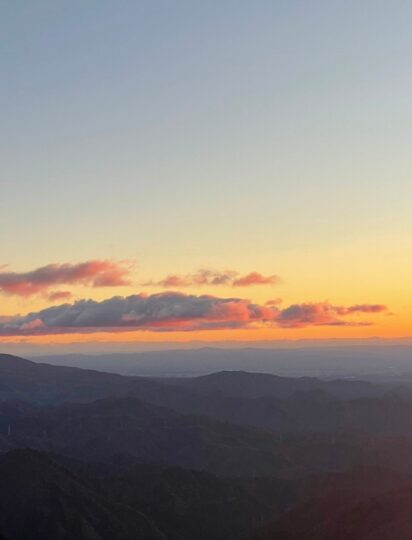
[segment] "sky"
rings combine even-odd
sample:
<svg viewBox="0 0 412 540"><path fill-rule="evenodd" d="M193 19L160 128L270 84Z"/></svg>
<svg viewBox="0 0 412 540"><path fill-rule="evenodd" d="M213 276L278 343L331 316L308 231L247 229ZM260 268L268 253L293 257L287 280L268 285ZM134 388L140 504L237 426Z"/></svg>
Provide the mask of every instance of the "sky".
<svg viewBox="0 0 412 540"><path fill-rule="evenodd" d="M394 338L412 336L411 275L412 201L412 103L410 98L412 87L412 3L398 0L257 1L196 1L19 0L0 3L0 116L0 343L66 344L71 343L133 344L143 342L241 341L383 337Z"/></svg>

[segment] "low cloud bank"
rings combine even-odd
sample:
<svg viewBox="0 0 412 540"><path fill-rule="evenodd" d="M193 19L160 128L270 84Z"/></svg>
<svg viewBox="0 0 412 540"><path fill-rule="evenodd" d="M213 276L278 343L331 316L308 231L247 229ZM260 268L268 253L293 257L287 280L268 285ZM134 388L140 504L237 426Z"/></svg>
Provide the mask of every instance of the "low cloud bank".
<svg viewBox="0 0 412 540"><path fill-rule="evenodd" d="M368 321L362 321L346 318L356 316L360 313L375 314L385 311L387 307L379 304L344 306L334 306L326 302L297 304L281 309L276 305L259 305L242 298L222 298L206 295L190 295L174 292L166 292L152 295L138 294L125 297L117 296L102 301L84 300L51 307L22 316L0 317L0 336L49 335L67 333L88 333L102 331L118 332L138 329L156 332L210 330L226 328L251 328L264 325L294 328L325 325L330 326L347 326L372 324Z"/></svg>

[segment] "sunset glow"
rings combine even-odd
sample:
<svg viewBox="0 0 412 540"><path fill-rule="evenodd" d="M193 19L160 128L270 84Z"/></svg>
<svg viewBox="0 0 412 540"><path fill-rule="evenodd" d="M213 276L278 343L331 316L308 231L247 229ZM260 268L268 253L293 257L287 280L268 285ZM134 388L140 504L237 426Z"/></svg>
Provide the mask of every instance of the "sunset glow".
<svg viewBox="0 0 412 540"><path fill-rule="evenodd" d="M244 2L234 11L211 1L204 4L100 3L98 11L90 5L77 12L67 3L59 11L47 1L38 9L26 2L18 9L5 5L2 23L9 45L3 57L8 78L0 91L6 106L1 119L4 131L2 171L0 291L0 342L65 344L71 342L205 342L407 337L412 334L412 307L409 301L412 241L410 123L410 69L406 69L410 36L407 17L397 18L396 34L385 31L397 10L383 5L360 9L336 5L331 10L322 2L307 6L262 2L258 9ZM98 320L85 324L85 311L73 325L46 324L42 311L70 304L71 314L86 302L115 304L132 297L149 299L143 313L126 309L109 325ZM182 295L184 306L169 303L166 294Z"/></svg>

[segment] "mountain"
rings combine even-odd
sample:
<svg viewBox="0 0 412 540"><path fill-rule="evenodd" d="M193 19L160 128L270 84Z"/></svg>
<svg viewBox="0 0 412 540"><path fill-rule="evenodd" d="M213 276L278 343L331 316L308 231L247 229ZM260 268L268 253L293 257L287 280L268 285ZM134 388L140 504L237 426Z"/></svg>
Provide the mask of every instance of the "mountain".
<svg viewBox="0 0 412 540"><path fill-rule="evenodd" d="M378 497L371 497L362 501L356 501L350 497L331 500L322 499L310 502L291 511L281 518L278 523L265 531L252 537L255 540L315 540L390 540L394 538L398 540L409 540L411 536L412 524L412 486L406 489Z"/></svg>
<svg viewBox="0 0 412 540"><path fill-rule="evenodd" d="M0 458L0 531L10 540L114 540L192 540L196 537L200 540L236 540L256 529L266 519L275 512L280 514L295 500L295 496L285 483L274 479L267 479L261 487L258 480L248 480L247 484L233 479L219 479L207 473L162 466L133 465L120 474L115 472L115 468L107 466L104 474L96 475L95 469L103 470L101 466L89 466L31 450L13 450Z"/></svg>
<svg viewBox="0 0 412 540"><path fill-rule="evenodd" d="M15 356L0 354L0 400L18 399L40 403L60 403L66 401L88 401L116 395L130 395L137 392L164 393L168 396L176 396L184 390L203 394L212 392L231 397L253 398L270 396L280 399L286 399L313 392L325 393L338 399L350 399L364 397L375 397L383 395L388 391L388 387L355 380L338 380L326 381L312 377L290 378L261 373L253 373L241 371L223 371L200 377L186 378L165 378L129 377L99 371L31 362ZM172 392L179 386L179 391Z"/></svg>
<svg viewBox="0 0 412 540"><path fill-rule="evenodd" d="M204 540L238 540L250 531L254 530L275 513L279 515L296 501L295 489L286 483L273 478L261 479L222 479L208 473L167 466L134 465L122 474L105 478L102 483L106 491L121 504L125 504L132 508L142 509L166 533L169 540L193 539Z"/></svg>
<svg viewBox="0 0 412 540"><path fill-rule="evenodd" d="M128 378L118 375L89 370L35 363L15 356L0 354L0 401L9 400L20 400L40 404L53 404L71 401L75 402L90 401L114 395L126 395L136 391L136 385L133 378ZM141 378L139 382L141 387L145 387L145 379ZM147 382L148 385L157 387L156 383Z"/></svg>
<svg viewBox="0 0 412 540"><path fill-rule="evenodd" d="M88 402L108 397L136 397L155 404L175 408L183 412L195 412L200 414L221 415L231 408L230 399L237 399L240 407L251 408L258 398L271 398L275 400L315 398L346 400L361 398L383 397L389 392L387 387L354 380L350 381L341 380L325 381L314 378L288 378L259 373L225 371L202 377L186 378L166 378L130 377L90 370L36 363L16 357L0 354L0 401L11 400L18 400L41 404L57 404L67 402ZM211 405L211 394L217 406L214 413Z"/></svg>
<svg viewBox="0 0 412 540"><path fill-rule="evenodd" d="M383 381L387 380L404 384L412 381L412 349L411 344L378 339L347 343L343 345L337 341L330 341L324 346L302 343L291 346L258 348L254 347L232 348L205 347L182 350L170 350L130 353L50 355L30 358L36 361L52 364L79 367L136 376L181 377L205 375L223 370L248 371L276 374L286 377L308 376L323 378L356 378L366 380Z"/></svg>
<svg viewBox="0 0 412 540"><path fill-rule="evenodd" d="M149 540L162 540L166 538L146 516L125 506L121 507L104 497L90 484L59 465L46 455L28 450L15 450L0 457L0 532L11 540L42 540L46 539L61 540L131 540L138 538Z"/></svg>
<svg viewBox="0 0 412 540"><path fill-rule="evenodd" d="M119 539L166 540L241 540L245 535L257 540L337 539L358 540L405 538L404 532L411 526L407 511L412 502L412 401L409 391L360 381L325 381L309 377L287 378L269 374L226 371L190 378L144 378L36 363L0 354L0 488L0 540L38 540L45 538L91 540Z"/></svg>
<svg viewBox="0 0 412 540"><path fill-rule="evenodd" d="M287 512L272 524L264 526L260 532L252 536L250 540L332 540L389 540L393 538L400 540L406 540L410 538L412 527L412 485L411 476L393 475L390 471L372 470L367 472L357 471L349 475L334 476L316 486L312 486L312 494L305 500Z"/></svg>
<svg viewBox="0 0 412 540"><path fill-rule="evenodd" d="M203 377L180 379L153 379L142 377L128 377L88 370L38 364L15 357L0 354L0 400L22 400L42 405L70 402L89 402L110 397L123 398L133 397L151 404L169 408L181 413L207 416L222 421L270 429L282 434L314 432L352 432L381 436L412 436L412 401L408 395L388 391L387 387L356 381L324 381L313 378L287 378L264 374L240 372L221 372Z"/></svg>
<svg viewBox="0 0 412 540"><path fill-rule="evenodd" d="M254 373L243 371L222 371L199 377L176 379L171 379L172 383L194 390L212 392L232 397L255 398L272 396L281 399L289 399L295 397L304 396L315 392L328 394L338 399L352 399L362 397L375 397L383 395L388 389L363 381L349 380L337 380L325 381L312 377L305 377L287 378L265 373Z"/></svg>
<svg viewBox="0 0 412 540"><path fill-rule="evenodd" d="M356 464L368 462L404 471L412 471L412 439L403 437L376 438L368 435L343 432L305 432L283 436L268 430L221 422L207 417L181 414L173 410L139 401L134 398L110 398L84 404L68 404L52 407L41 407L9 402L0 403L0 451L5 452L13 448L26 447L92 462L121 463L139 462L150 463L156 462L212 472L222 476L276 476L282 478L300 478L316 472L327 471L346 471Z"/></svg>
<svg viewBox="0 0 412 540"><path fill-rule="evenodd" d="M61 454L91 461L107 461L116 456L129 457L147 462L163 462L197 469L206 470L225 475L266 475L292 471L297 465L290 462L276 446L279 440L275 434L262 430L232 425L203 417L184 415L131 398L101 400L86 404L69 404L56 407L34 407L22 416L19 404L14 412L11 402L0 405L0 432L11 447L28 447Z"/></svg>
<svg viewBox="0 0 412 540"><path fill-rule="evenodd" d="M382 436L412 436L412 401L390 396L366 399L341 400L333 399L329 396L321 393L313 393L299 396L294 399L282 400L271 397L265 397L253 399L228 397L217 394L210 394L208 398L191 400L191 410L197 413L233 423L254 426L272 430L283 435L300 434L315 432L336 434L341 433L370 435L375 437ZM182 409L176 402L175 409L184 411L188 410L187 405Z"/></svg>
<svg viewBox="0 0 412 540"><path fill-rule="evenodd" d="M412 523L412 476L369 467L356 468L344 474L324 474L290 483L273 478L218 478L212 474L163 465L132 464L119 470L117 465L87 464L31 450L19 449L0 456L0 540L42 540L49 537L58 540L193 540L240 540L247 537L254 540L388 540L392 538L403 540L409 539Z"/></svg>

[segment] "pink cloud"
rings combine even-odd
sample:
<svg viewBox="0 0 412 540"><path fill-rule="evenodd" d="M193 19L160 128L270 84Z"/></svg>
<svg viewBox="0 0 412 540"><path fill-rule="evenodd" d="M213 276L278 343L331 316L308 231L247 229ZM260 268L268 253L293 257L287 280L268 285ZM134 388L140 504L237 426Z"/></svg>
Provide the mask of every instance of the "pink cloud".
<svg viewBox="0 0 412 540"><path fill-rule="evenodd" d="M358 304L347 307L339 306L335 308L340 315L344 315L356 313L380 313L387 310L387 306L380 304Z"/></svg>
<svg viewBox="0 0 412 540"><path fill-rule="evenodd" d="M280 283L280 278L275 275L265 276L257 272L252 272L242 276L237 272L232 270L220 271L203 269L196 272L182 275L180 274L171 274L158 281L150 281L143 284L145 286L158 286L164 288L179 288L207 286L248 287L258 285L274 285Z"/></svg>
<svg viewBox="0 0 412 540"><path fill-rule="evenodd" d="M340 318L358 313L376 314L387 310L386 306L379 304L373 304L355 305L347 307L341 306L334 306L327 302L321 302L319 303L310 303L294 304L280 311L277 320L277 324L282 327L297 328L311 325L346 326L362 325L369 324L368 322L356 322Z"/></svg>
<svg viewBox="0 0 412 540"><path fill-rule="evenodd" d="M125 261L117 262L106 260L92 260L77 264L63 263L59 264L50 264L31 271L19 273L18 272L0 271L0 291L7 294L28 297L40 293L47 293L49 289L57 285L80 285L96 287L121 286L130 284L129 276L132 268L132 263Z"/></svg>
<svg viewBox="0 0 412 540"><path fill-rule="evenodd" d="M237 287L245 287L257 285L274 285L280 283L280 279L277 275L264 276L257 272L252 272L244 276L239 277L233 281L232 286Z"/></svg>

